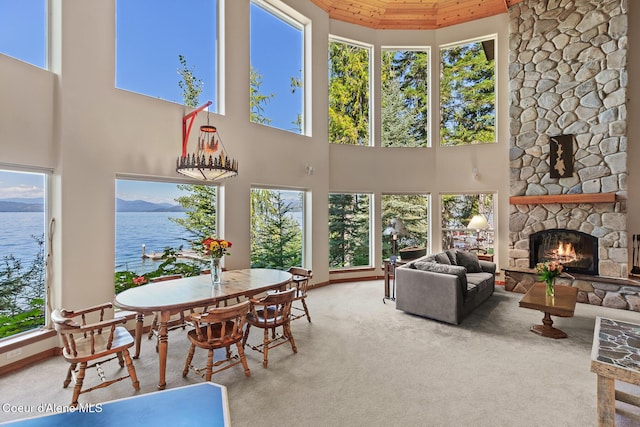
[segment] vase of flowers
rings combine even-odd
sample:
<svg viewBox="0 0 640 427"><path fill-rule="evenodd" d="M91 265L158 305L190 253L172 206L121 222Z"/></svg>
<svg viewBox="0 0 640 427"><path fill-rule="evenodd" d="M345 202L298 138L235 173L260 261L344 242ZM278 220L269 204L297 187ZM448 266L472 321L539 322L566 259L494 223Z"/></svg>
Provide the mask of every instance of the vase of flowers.
<svg viewBox="0 0 640 427"><path fill-rule="evenodd" d="M560 276L563 269L563 265L554 261L547 261L549 262L539 263L536 266L537 273L539 274L540 279L546 283L546 294L549 296L554 296L554 282L556 277Z"/></svg>
<svg viewBox="0 0 640 427"><path fill-rule="evenodd" d="M215 285L221 284L222 272L220 261L223 256L229 254L228 250L232 245L231 241L208 237L202 241L206 253L210 258L210 271L212 283Z"/></svg>

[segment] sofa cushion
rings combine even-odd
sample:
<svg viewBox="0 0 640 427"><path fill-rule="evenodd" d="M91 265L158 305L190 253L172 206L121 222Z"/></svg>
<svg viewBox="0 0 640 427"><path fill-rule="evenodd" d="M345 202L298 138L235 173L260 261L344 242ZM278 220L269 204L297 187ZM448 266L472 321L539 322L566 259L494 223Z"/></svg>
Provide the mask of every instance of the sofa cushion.
<svg viewBox="0 0 640 427"><path fill-rule="evenodd" d="M429 262L416 261L414 264L415 268L424 271L434 272L438 273L449 274L457 276L461 291L463 296L466 295L467 289L467 278L466 274L467 272L464 267L445 264Z"/></svg>
<svg viewBox="0 0 640 427"><path fill-rule="evenodd" d="M451 262L447 254L443 252L444 253L438 253L433 255L437 263L448 265L451 265Z"/></svg>
<svg viewBox="0 0 640 427"><path fill-rule="evenodd" d="M456 251L456 257L457 265L465 267L469 273L478 273L483 271L476 253L461 251Z"/></svg>

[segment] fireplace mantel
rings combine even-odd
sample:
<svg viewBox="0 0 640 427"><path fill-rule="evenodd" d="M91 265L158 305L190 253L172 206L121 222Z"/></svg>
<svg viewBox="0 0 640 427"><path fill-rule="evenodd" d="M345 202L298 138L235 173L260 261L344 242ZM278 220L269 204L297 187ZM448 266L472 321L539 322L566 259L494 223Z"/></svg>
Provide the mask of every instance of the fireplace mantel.
<svg viewBox="0 0 640 427"><path fill-rule="evenodd" d="M616 193L589 193L587 194L569 194L547 195L514 196L511 196L509 200L510 204L514 205L521 204L533 205L542 204L551 204L562 203L566 204L583 203L610 203L616 201Z"/></svg>

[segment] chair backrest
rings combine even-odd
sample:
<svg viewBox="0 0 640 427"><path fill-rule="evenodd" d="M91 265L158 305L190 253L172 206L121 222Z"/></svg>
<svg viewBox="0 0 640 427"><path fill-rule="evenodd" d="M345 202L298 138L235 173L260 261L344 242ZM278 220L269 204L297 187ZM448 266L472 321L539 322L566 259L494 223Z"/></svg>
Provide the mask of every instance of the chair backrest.
<svg viewBox="0 0 640 427"><path fill-rule="evenodd" d="M292 302L296 292L296 288L292 288L285 291L272 293L258 300L251 298L251 310L256 323L259 327L263 327L267 328L279 326L290 320Z"/></svg>
<svg viewBox="0 0 640 427"><path fill-rule="evenodd" d="M87 355L92 355L112 348L114 335L117 325L126 323L126 318L117 318L109 320L104 319L105 311L112 308L112 303L106 303L101 305L79 310L75 310L57 309L52 312L51 317L55 328L61 338L65 350L64 355L75 357L80 353ZM96 312L99 321L87 324L87 314ZM105 340L103 336L103 329L108 332L108 336ZM77 344L79 339L83 341L81 345Z"/></svg>
<svg viewBox="0 0 640 427"><path fill-rule="evenodd" d="M246 316L249 311L251 302L247 301L227 307L213 308L206 312L192 315L196 333L199 341L214 344L218 342L225 343L232 343L242 339L244 331L244 325L246 320Z"/></svg>
<svg viewBox="0 0 640 427"><path fill-rule="evenodd" d="M301 267L291 267L287 270L293 276L292 280L296 287L298 292L295 296L297 298L306 297L309 281L312 277L312 271Z"/></svg>

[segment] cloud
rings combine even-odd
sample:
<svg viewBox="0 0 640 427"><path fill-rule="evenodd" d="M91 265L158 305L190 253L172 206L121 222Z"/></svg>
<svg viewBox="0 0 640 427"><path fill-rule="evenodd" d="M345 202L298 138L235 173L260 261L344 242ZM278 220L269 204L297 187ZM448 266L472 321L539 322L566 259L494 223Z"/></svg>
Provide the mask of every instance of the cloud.
<svg viewBox="0 0 640 427"><path fill-rule="evenodd" d="M15 198L33 198L44 197L44 189L41 187L30 185L16 185L9 187L0 187L0 199Z"/></svg>

